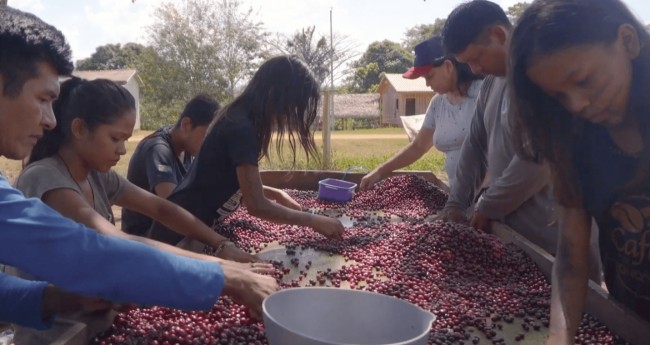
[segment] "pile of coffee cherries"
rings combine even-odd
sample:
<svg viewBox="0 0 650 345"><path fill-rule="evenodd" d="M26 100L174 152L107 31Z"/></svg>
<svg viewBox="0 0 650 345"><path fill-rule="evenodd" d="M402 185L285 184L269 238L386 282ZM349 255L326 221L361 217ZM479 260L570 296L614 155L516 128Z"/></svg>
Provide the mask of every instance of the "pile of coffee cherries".
<svg viewBox="0 0 650 345"><path fill-rule="evenodd" d="M242 208L229 217L217 230L242 248L255 252L263 251L271 242L286 249L287 260L273 261L277 268L275 275L284 287L303 286L333 286L372 291L404 299L434 313L437 317L432 326L429 344L503 344L517 342L542 342L549 325L550 286L538 268L522 251L513 245L505 245L495 236L482 233L463 225L426 221L427 217L434 214L444 206L446 195L436 187L416 176L401 176L388 179L375 189L358 193L350 203L342 204L320 201L315 192L288 190L289 194L309 212L335 216L347 216L353 219L342 241L329 241L309 228L275 224L252 217ZM186 312L160 307L130 310L119 314L110 330L94 340L96 344L266 344L263 324L250 318L245 308L224 297L218 301L210 312ZM576 339L577 344L625 344L594 319L585 314ZM339 258L340 265L333 268L323 268L300 256L305 251L317 251L321 256ZM298 269L300 274L288 275Z"/></svg>

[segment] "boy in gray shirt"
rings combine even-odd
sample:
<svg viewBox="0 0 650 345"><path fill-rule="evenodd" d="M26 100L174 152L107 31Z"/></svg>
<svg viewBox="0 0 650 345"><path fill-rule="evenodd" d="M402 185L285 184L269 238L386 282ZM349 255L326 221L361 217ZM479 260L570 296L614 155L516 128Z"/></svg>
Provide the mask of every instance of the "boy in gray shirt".
<svg viewBox="0 0 650 345"><path fill-rule="evenodd" d="M163 198L167 198L186 175L192 161L197 154L202 144L208 128L220 108L220 104L214 99L208 95L200 94L191 99L186 105L175 125L161 128L141 140L130 159L127 175L127 179L132 183ZM122 209L122 229L128 233L144 237L152 223L151 219L144 215L127 209Z"/></svg>

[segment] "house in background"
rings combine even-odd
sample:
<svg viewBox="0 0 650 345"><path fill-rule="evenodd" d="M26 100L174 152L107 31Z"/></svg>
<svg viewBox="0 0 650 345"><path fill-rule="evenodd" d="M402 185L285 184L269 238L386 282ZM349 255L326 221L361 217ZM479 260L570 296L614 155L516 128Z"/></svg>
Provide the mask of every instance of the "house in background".
<svg viewBox="0 0 650 345"><path fill-rule="evenodd" d="M363 128L375 128L380 126L379 99L378 94L333 94L333 116L334 118L332 126L333 130L351 130ZM321 118L323 110L323 104L326 100L325 93L323 93L319 105L317 121L314 121L317 125L316 129L321 130L322 124Z"/></svg>
<svg viewBox="0 0 650 345"><path fill-rule="evenodd" d="M131 93L135 100L136 108L136 122L134 128L135 130L139 130L141 125L140 111L139 88L137 81L137 71L134 69L119 69L117 70L111 70L75 71L74 70L73 75L80 78L89 80L100 79L108 79L126 88Z"/></svg>
<svg viewBox="0 0 650 345"><path fill-rule="evenodd" d="M370 128L374 128L380 126L379 101L379 97L375 94L334 94L334 115L335 119L340 119L337 128L343 130L347 129Z"/></svg>
<svg viewBox="0 0 650 345"><path fill-rule="evenodd" d="M435 94L426 84L424 80L420 78L416 79L409 79L403 78L401 74L394 74L384 73L377 90L380 96L379 102L381 115L381 124L401 126L400 116L408 116L422 114L426 113L429 103Z"/></svg>

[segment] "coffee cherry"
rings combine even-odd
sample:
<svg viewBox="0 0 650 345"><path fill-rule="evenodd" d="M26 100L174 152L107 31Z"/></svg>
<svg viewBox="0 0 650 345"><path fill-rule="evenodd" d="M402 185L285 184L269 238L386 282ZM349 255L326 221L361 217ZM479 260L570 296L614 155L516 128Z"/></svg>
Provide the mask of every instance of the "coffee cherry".
<svg viewBox="0 0 650 345"><path fill-rule="evenodd" d="M272 262L277 271L273 275L284 288L302 286L342 286L376 292L404 299L438 316L430 331L429 344L481 343L482 338L467 331L473 327L493 344L505 344L502 331L506 323L520 323L523 332L536 331L549 326L550 285L532 260L516 246L502 243L496 236L480 233L464 225L426 222L426 217L443 208L447 195L431 184L416 176L400 176L384 180L379 188L357 193L352 201L342 204L319 200L316 192L289 190L285 191L310 212L333 217L348 216L352 221L342 241L328 240L310 228L272 223L253 217L242 207L218 225L215 231L227 237L239 247L255 253L276 244L283 246L286 259ZM267 344L262 323L252 320L245 308L226 297L221 297L209 312L187 312L162 307L136 308L120 313L109 330L95 339L95 344ZM579 344L625 344L591 316L585 314L575 340ZM514 339L521 342L526 336L520 332Z"/></svg>

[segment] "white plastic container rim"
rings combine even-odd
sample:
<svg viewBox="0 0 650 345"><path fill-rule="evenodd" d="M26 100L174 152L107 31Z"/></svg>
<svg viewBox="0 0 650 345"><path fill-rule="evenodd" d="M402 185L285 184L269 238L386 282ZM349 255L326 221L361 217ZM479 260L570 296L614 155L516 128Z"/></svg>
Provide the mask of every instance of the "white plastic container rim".
<svg viewBox="0 0 650 345"><path fill-rule="evenodd" d="M289 293L296 288L288 288L276 292L268 296L263 302L263 314L264 314L275 323L283 328L304 338L322 343L322 340L305 334L299 331L292 329L281 323L267 311L266 301L273 295ZM400 302L408 305L414 308L418 308L423 313L429 315L431 319L428 324L430 324L435 321L436 317L434 314L419 307L407 301L405 301L396 297L368 291L360 290L349 290L355 293L361 293L365 294L383 296L388 298L392 298ZM310 287L301 289L328 290L335 289L339 290L339 288L321 287ZM424 330L423 332L412 338L413 339L419 338L430 332L430 327ZM381 344L384 345L403 345L406 340L400 342ZM340 344L338 345L355 345L357 344Z"/></svg>

